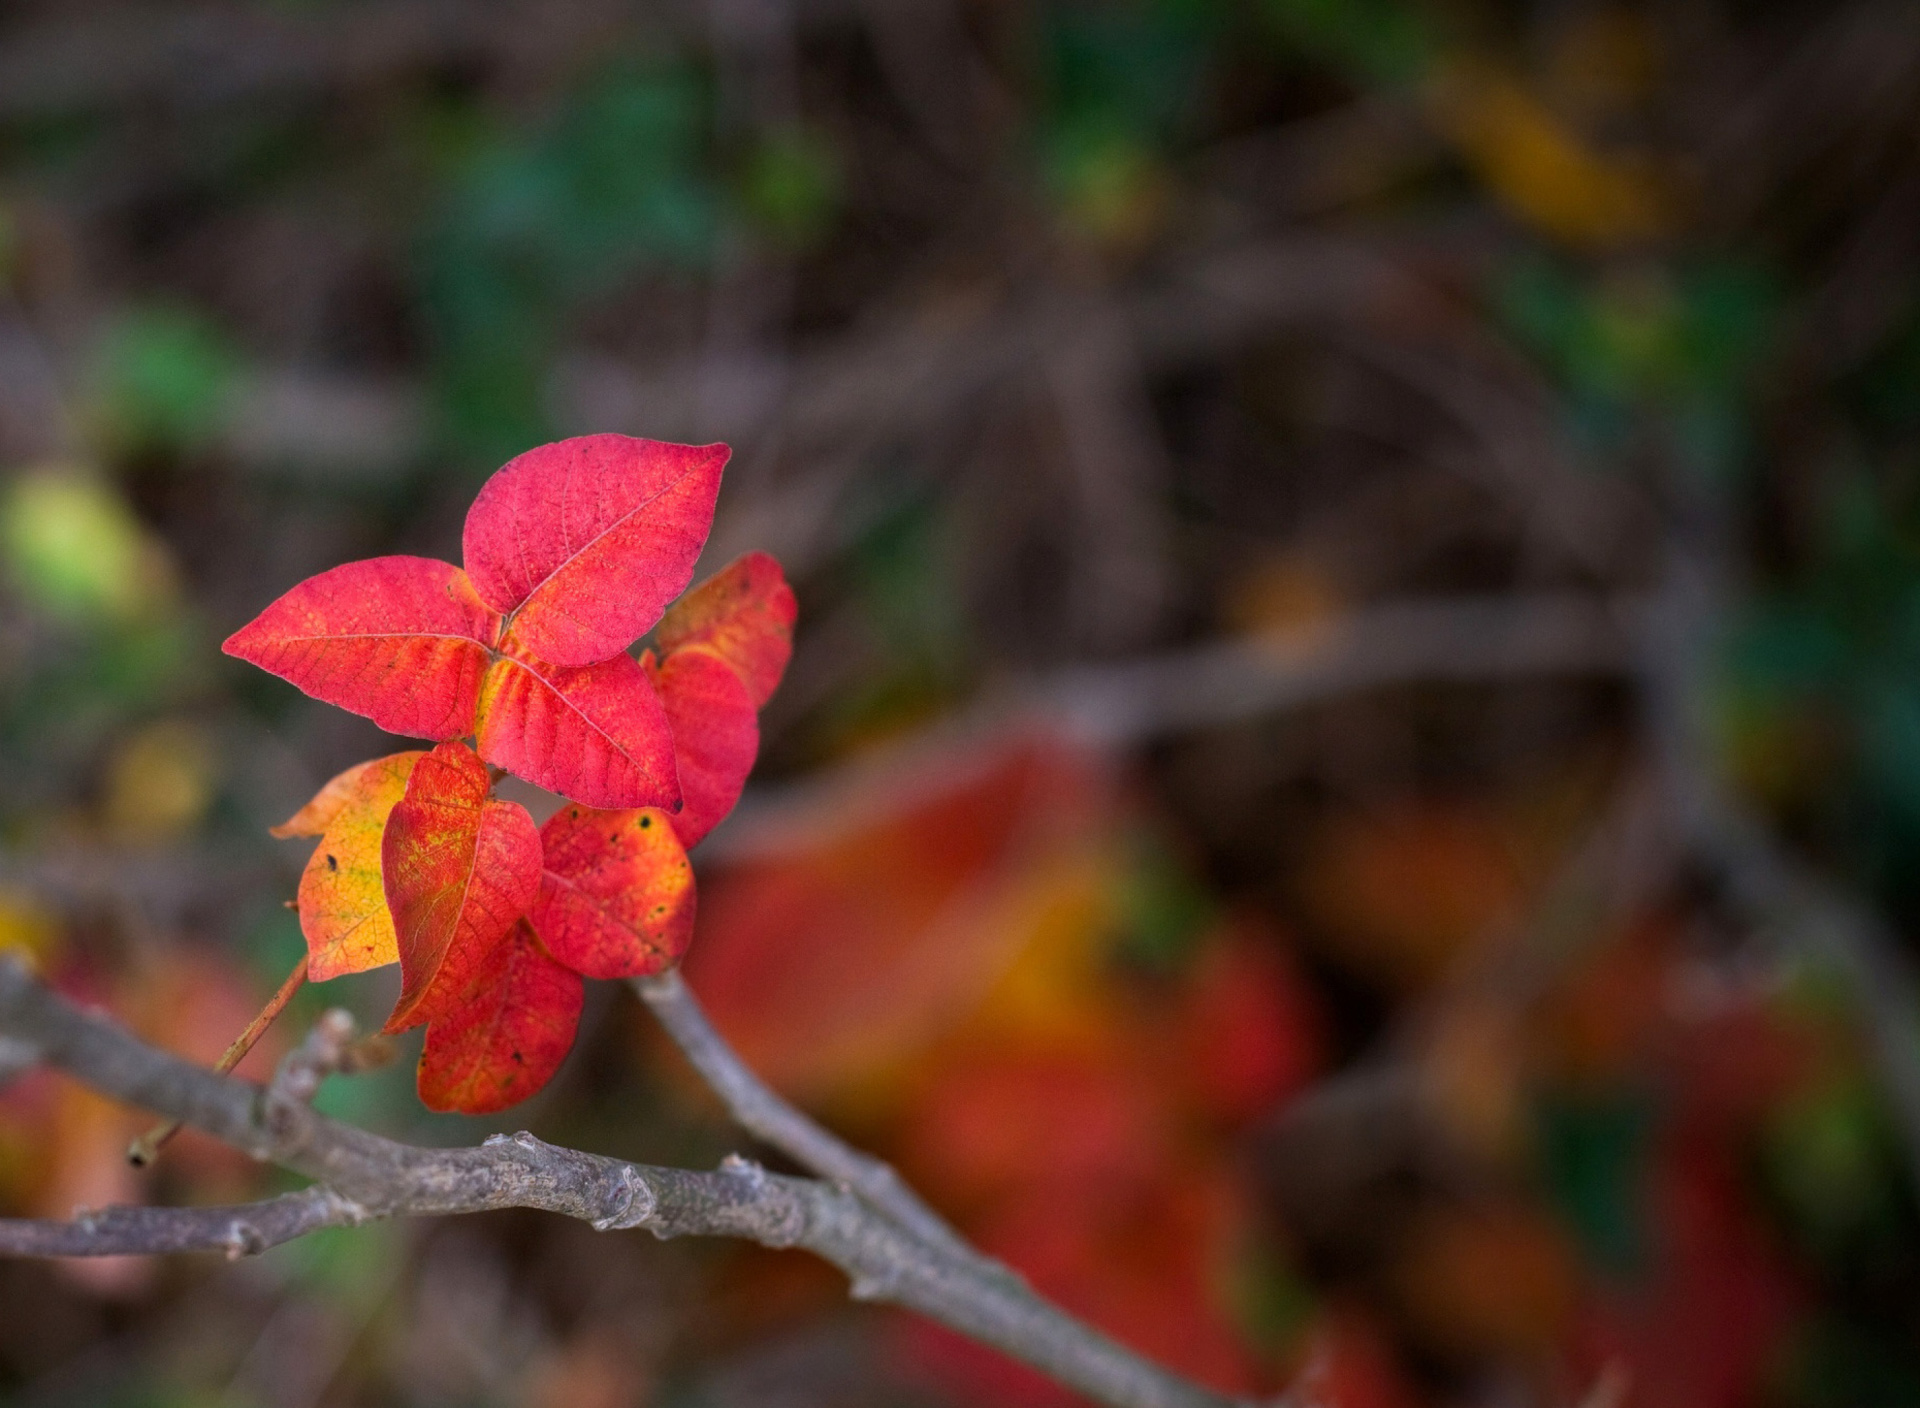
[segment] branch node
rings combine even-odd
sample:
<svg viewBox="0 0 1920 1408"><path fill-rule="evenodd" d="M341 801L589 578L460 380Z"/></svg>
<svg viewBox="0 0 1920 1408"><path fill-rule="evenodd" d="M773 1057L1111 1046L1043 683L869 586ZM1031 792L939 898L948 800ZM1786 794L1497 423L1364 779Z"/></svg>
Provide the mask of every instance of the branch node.
<svg viewBox="0 0 1920 1408"><path fill-rule="evenodd" d="M591 1222L591 1226L597 1231L622 1230L633 1228L649 1222L657 1209L657 1199L653 1191L642 1176L629 1165L621 1165L616 1177L618 1204L612 1212Z"/></svg>
<svg viewBox="0 0 1920 1408"><path fill-rule="evenodd" d="M229 1260L237 1260L244 1256L257 1255L266 1249L267 1241L263 1234L249 1223L236 1219L229 1224L223 1243L225 1256Z"/></svg>
<svg viewBox="0 0 1920 1408"><path fill-rule="evenodd" d="M889 1300L895 1288L896 1278L862 1273L851 1280L849 1293L852 1299L862 1302L879 1302Z"/></svg>
<svg viewBox="0 0 1920 1408"><path fill-rule="evenodd" d="M737 1153L730 1153L723 1157L719 1166L721 1172L742 1178L756 1193L764 1187L767 1175L762 1165Z"/></svg>
<svg viewBox="0 0 1920 1408"><path fill-rule="evenodd" d="M326 1077L339 1069L355 1033L355 1023L351 1013L341 1008L332 1008L323 1013L301 1043L282 1061L268 1088L269 1106L310 1105Z"/></svg>

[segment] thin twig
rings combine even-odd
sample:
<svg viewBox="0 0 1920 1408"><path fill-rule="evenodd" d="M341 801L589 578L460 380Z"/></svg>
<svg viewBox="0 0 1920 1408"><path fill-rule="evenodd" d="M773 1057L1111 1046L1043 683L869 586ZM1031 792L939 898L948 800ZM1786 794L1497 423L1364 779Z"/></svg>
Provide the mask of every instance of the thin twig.
<svg viewBox="0 0 1920 1408"><path fill-rule="evenodd" d="M216 1073L224 1074L234 1069L252 1049L289 1003L306 978L308 969L308 956L303 954L282 985L224 1052L213 1068ZM148 1167L181 1127L177 1120L156 1126L132 1142L127 1151L128 1161L136 1167Z"/></svg>
<svg viewBox="0 0 1920 1408"><path fill-rule="evenodd" d="M907 1307L1007 1353L1113 1408L1252 1408L1168 1373L1035 1295L1010 1274L984 1274L980 1255L947 1256L848 1189L823 1181L771 1174L750 1161L730 1157L714 1172L640 1165L547 1144L526 1133L492 1136L481 1147L430 1149L402 1144L323 1117L304 1104L248 1082L219 1076L146 1045L104 1016L83 1012L33 978L17 960L0 956L0 1036L33 1047L43 1059L103 1093L181 1120L254 1155L314 1179L321 1185L301 1195L236 1209L113 1210L62 1224L0 1221L0 1251L67 1255L206 1247L243 1255L314 1228L397 1216L455 1214L514 1207L546 1210L585 1220L599 1230L642 1228L662 1238L684 1235L725 1236L813 1252L849 1275L854 1297Z"/></svg>
<svg viewBox="0 0 1920 1408"><path fill-rule="evenodd" d="M743 1061L719 1033L676 968L657 976L632 979L631 984L706 1084L718 1095L738 1125L816 1175L845 1188L906 1230L949 1255L984 1261L889 1165L844 1143L772 1090Z"/></svg>

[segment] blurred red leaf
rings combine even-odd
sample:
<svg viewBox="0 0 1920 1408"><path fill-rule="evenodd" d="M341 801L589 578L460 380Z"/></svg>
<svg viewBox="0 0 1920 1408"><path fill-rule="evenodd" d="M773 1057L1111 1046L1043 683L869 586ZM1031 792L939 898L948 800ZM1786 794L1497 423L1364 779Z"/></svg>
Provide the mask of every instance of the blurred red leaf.
<svg viewBox="0 0 1920 1408"><path fill-rule="evenodd" d="M756 1069L790 1092L818 1092L898 1062L964 1015L1008 965L1026 937L1008 910L1026 901L1025 888L1085 839L1090 821L1110 811L1111 788L1091 761L1044 737L1020 736L974 746L964 758L946 757L930 767L910 762L871 778L851 793L822 799L759 833L752 856L703 877L701 941L688 952L688 973L722 1030Z"/></svg>

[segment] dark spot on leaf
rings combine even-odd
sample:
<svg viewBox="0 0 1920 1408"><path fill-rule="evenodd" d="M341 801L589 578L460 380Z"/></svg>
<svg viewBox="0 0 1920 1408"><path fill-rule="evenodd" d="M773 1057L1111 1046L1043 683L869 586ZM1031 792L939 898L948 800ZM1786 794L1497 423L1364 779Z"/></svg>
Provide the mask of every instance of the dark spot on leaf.
<svg viewBox="0 0 1920 1408"><path fill-rule="evenodd" d="M650 828L651 822L651 818L643 815L640 819L639 825L643 829Z"/></svg>
<svg viewBox="0 0 1920 1408"><path fill-rule="evenodd" d="M336 857L329 853L326 857L327 866L330 872L337 872L338 868L338 863Z"/></svg>
<svg viewBox="0 0 1920 1408"><path fill-rule="evenodd" d="M511 1058L515 1063L524 1064L524 1058L520 1051L516 1050L511 1053Z"/></svg>
<svg viewBox="0 0 1920 1408"><path fill-rule="evenodd" d="M577 819L579 815L579 810L576 808L570 811L570 819Z"/></svg>

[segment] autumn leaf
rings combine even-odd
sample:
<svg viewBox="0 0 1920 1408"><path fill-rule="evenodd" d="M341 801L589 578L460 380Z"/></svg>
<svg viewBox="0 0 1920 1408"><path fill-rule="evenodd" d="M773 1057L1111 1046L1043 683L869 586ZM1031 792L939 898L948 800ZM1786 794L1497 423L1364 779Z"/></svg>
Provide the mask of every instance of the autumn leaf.
<svg viewBox="0 0 1920 1408"><path fill-rule="evenodd" d="M653 806L676 810L682 802L668 717L652 684L637 662L623 654L587 667L559 667L523 654L503 654L491 665L481 690L475 739L482 759L591 808Z"/></svg>
<svg viewBox="0 0 1920 1408"><path fill-rule="evenodd" d="M643 661L658 688L671 733L683 807L673 820L683 845L691 849L724 819L737 803L757 755L759 740L757 713L746 683L726 661L706 645L677 649L662 666L654 666L650 651Z"/></svg>
<svg viewBox="0 0 1920 1408"><path fill-rule="evenodd" d="M491 797L487 766L464 744L449 741L419 760L388 820L381 848L384 889L392 915L402 973L402 991L385 1029L398 1032L429 1018L459 991L468 974L485 965L491 949L530 908L539 891L540 863L539 833L524 807Z"/></svg>
<svg viewBox="0 0 1920 1408"><path fill-rule="evenodd" d="M723 467L730 453L726 445L688 446L603 433L571 439L533 449L509 462L486 483L469 511L463 535L463 558L481 599L512 618L512 627L529 652L559 666L584 666L616 656L658 621L664 608L686 587L709 530Z"/></svg>
<svg viewBox="0 0 1920 1408"><path fill-rule="evenodd" d="M417 1076L419 1098L431 1109L479 1114L496 1111L521 1101L545 1086L573 1045L584 998L583 979L549 955L525 920L513 923L505 937L486 948L480 959L446 984L428 1028Z"/></svg>
<svg viewBox="0 0 1920 1408"><path fill-rule="evenodd" d="M417 762L427 754L410 750L362 764L330 782L294 819L331 809L323 836L303 872L298 894L300 922L309 950L308 978L316 982L393 963L400 956L382 880L382 841L390 812L402 798ZM344 779L349 785L330 796Z"/></svg>
<svg viewBox="0 0 1920 1408"><path fill-rule="evenodd" d="M397 556L347 563L299 583L223 644L223 650L281 677L309 695L367 717L388 732L440 741L469 733L497 622L458 568L431 559Z"/></svg>
<svg viewBox="0 0 1920 1408"><path fill-rule="evenodd" d="M658 973L676 960L691 941L696 900L692 872L668 814L655 809L604 811L575 807L562 809L542 827L543 867L539 896L531 913L531 924L550 953L569 968L588 977L612 979Z"/></svg>
<svg viewBox="0 0 1920 1408"><path fill-rule="evenodd" d="M320 788L313 797L285 822L269 828L269 835L279 839L322 835L340 810L357 794L365 774L390 760L382 758L359 763L339 773Z"/></svg>
<svg viewBox="0 0 1920 1408"><path fill-rule="evenodd" d="M756 709L765 705L776 689L789 661L797 604L777 561L762 551L744 555L688 593L668 610L655 633L655 647L665 659L684 646L706 646L728 663L744 681Z"/></svg>

